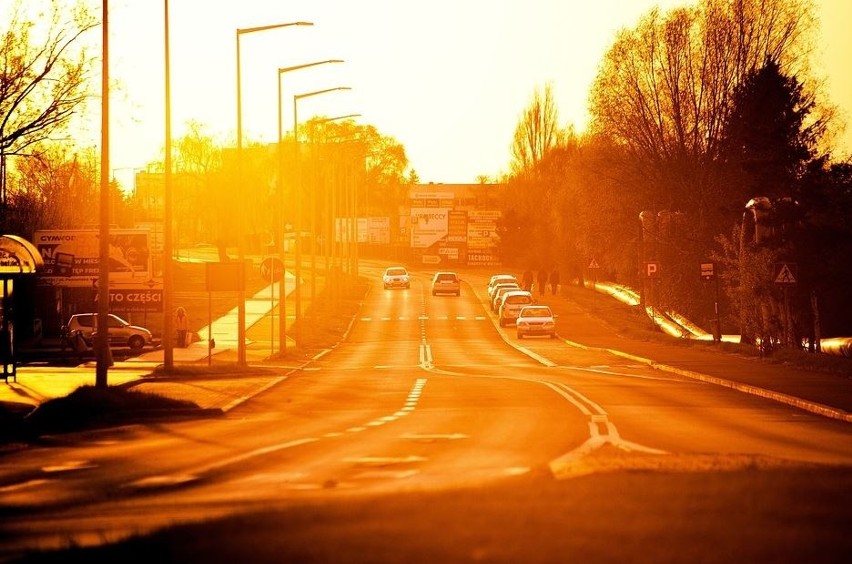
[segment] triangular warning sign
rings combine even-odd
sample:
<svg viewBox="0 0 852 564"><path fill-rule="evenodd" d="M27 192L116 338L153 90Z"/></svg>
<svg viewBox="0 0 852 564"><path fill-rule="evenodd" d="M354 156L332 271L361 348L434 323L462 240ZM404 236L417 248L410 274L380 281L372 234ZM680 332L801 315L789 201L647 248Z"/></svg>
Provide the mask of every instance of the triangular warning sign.
<svg viewBox="0 0 852 564"><path fill-rule="evenodd" d="M795 284L796 280L794 275L788 264L783 263L775 279L775 283L782 284Z"/></svg>
<svg viewBox="0 0 852 564"><path fill-rule="evenodd" d="M592 258L589 264L588 268L591 269L596 269L600 268L599 264L597 263L596 259Z"/></svg>

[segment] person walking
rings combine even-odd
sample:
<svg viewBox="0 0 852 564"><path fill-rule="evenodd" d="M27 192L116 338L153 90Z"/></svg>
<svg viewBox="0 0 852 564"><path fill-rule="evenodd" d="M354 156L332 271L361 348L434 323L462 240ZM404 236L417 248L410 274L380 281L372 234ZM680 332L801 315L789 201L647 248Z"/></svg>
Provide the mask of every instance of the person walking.
<svg viewBox="0 0 852 564"><path fill-rule="evenodd" d="M522 278L522 288L526 291L531 292L533 283L533 275L532 270L528 269L524 271Z"/></svg>
<svg viewBox="0 0 852 564"><path fill-rule="evenodd" d="M543 268L538 272L538 289L540 295L545 295L546 289L548 278L548 273L547 269Z"/></svg>
<svg viewBox="0 0 852 564"><path fill-rule="evenodd" d="M553 269L552 269L550 274L549 281L550 282L552 295L557 295L559 282L560 281L558 268L554 265Z"/></svg>
<svg viewBox="0 0 852 564"><path fill-rule="evenodd" d="M184 307L178 307L176 311L175 327L177 335L177 346L181 348L185 348L189 345L188 338L188 319Z"/></svg>

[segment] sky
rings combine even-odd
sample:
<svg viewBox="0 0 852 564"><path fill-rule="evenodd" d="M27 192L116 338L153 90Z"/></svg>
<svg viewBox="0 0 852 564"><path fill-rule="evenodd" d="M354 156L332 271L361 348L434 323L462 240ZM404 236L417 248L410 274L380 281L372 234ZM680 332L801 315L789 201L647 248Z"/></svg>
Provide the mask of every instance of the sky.
<svg viewBox="0 0 852 564"><path fill-rule="evenodd" d="M411 165L423 183L474 183L481 174L492 178L508 171L513 131L536 89L552 83L561 124L584 130L588 120L587 97L601 59L620 28L631 27L654 5L663 9L690 4L687 0L392 0L169 0L173 137L181 136L189 119L204 124L206 132L222 144L234 145L236 125L236 29L301 21L313 22L314 26L294 26L240 36L243 132L245 140L274 142L278 129L278 68L340 58L344 63L322 65L282 74L283 125L286 132L293 130L293 95L330 88L352 88L302 99L298 103L299 122L316 115L331 117L358 114L357 122L372 125L404 146ZM110 73L114 86L111 96L111 169L127 190L132 188L132 172L161 157L164 140L164 2L145 0L110 0ZM828 94L848 122L852 113L852 76L850 69L852 4L849 0L816 0L822 31L815 55L816 71L825 78ZM852 149L852 131L838 141L844 156ZM91 137L99 140L99 124Z"/></svg>

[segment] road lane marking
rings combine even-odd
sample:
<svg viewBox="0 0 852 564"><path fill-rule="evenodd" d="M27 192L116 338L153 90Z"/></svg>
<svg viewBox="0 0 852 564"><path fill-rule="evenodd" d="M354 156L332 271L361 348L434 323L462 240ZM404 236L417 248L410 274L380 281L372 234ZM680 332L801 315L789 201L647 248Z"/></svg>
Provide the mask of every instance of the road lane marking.
<svg viewBox="0 0 852 564"><path fill-rule="evenodd" d="M431 346L425 342L420 344L419 355L420 362L420 366L425 369L430 369L433 365L433 361L432 357Z"/></svg>
<svg viewBox="0 0 852 564"><path fill-rule="evenodd" d="M584 415L588 417L589 437L583 444L569 452L553 460L549 464L550 470L556 479L563 479L589 473L592 469L578 470L577 463L605 445L611 445L622 451L659 455L670 454L663 450L657 449L622 439L615 424L610 421L606 412L602 407L577 391L564 384L556 384L548 382L543 383L575 406Z"/></svg>
<svg viewBox="0 0 852 564"><path fill-rule="evenodd" d="M148 476L129 483L125 487L136 489L148 489L180 486L198 481L205 474L255 458L278 452L283 450L317 442L325 438L335 438L340 436L344 433L327 433L320 438L310 437L285 442L259 448L196 468L189 472ZM346 433L358 433L396 420L401 416L414 409L422 394L423 389L427 382L426 378L417 378L408 394L404 407L393 415L377 418L363 426L350 427L346 429ZM69 466L76 468L80 467L85 463L74 463Z"/></svg>
<svg viewBox="0 0 852 564"><path fill-rule="evenodd" d="M428 460L424 457L413 455L402 457L391 457L369 456L344 458L343 462L354 464L359 466L380 467L395 465L420 463Z"/></svg>
<svg viewBox="0 0 852 564"><path fill-rule="evenodd" d="M401 436L402 439L428 443L440 441L454 441L469 438L468 435L461 433L437 434L416 433L408 433Z"/></svg>

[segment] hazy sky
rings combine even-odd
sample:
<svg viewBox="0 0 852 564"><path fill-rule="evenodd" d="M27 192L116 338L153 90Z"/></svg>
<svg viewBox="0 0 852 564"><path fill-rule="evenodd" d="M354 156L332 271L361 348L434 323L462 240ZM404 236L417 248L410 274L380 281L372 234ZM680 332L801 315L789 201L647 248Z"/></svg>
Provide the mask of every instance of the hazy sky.
<svg viewBox="0 0 852 564"><path fill-rule="evenodd" d="M208 132L223 143L233 143L236 120L236 28L309 20L314 27L291 27L241 36L244 138L274 142L277 130L277 68L329 59L345 59L343 64L330 64L283 74L284 129L293 129L293 94L346 86L353 89L302 99L297 107L300 121L315 115L336 116L358 113L360 122L371 124L404 145L411 164L423 182L472 183L481 174L492 176L508 171L513 130L536 88L552 82L562 123L584 129L587 118L587 96L599 62L618 29L632 25L655 4L665 9L690 3L684 0L431 0L427 2L407 0L170 0L173 134L179 136L190 118L206 125ZM159 157L164 138L163 1L146 0L110 0L111 76L121 87L112 96L111 166L119 179L130 178L132 171ZM852 83L848 54L852 52L852 2L845 0L816 0L823 26L818 61L833 100L846 115L852 114ZM852 133L844 136L843 153L852 148Z"/></svg>

